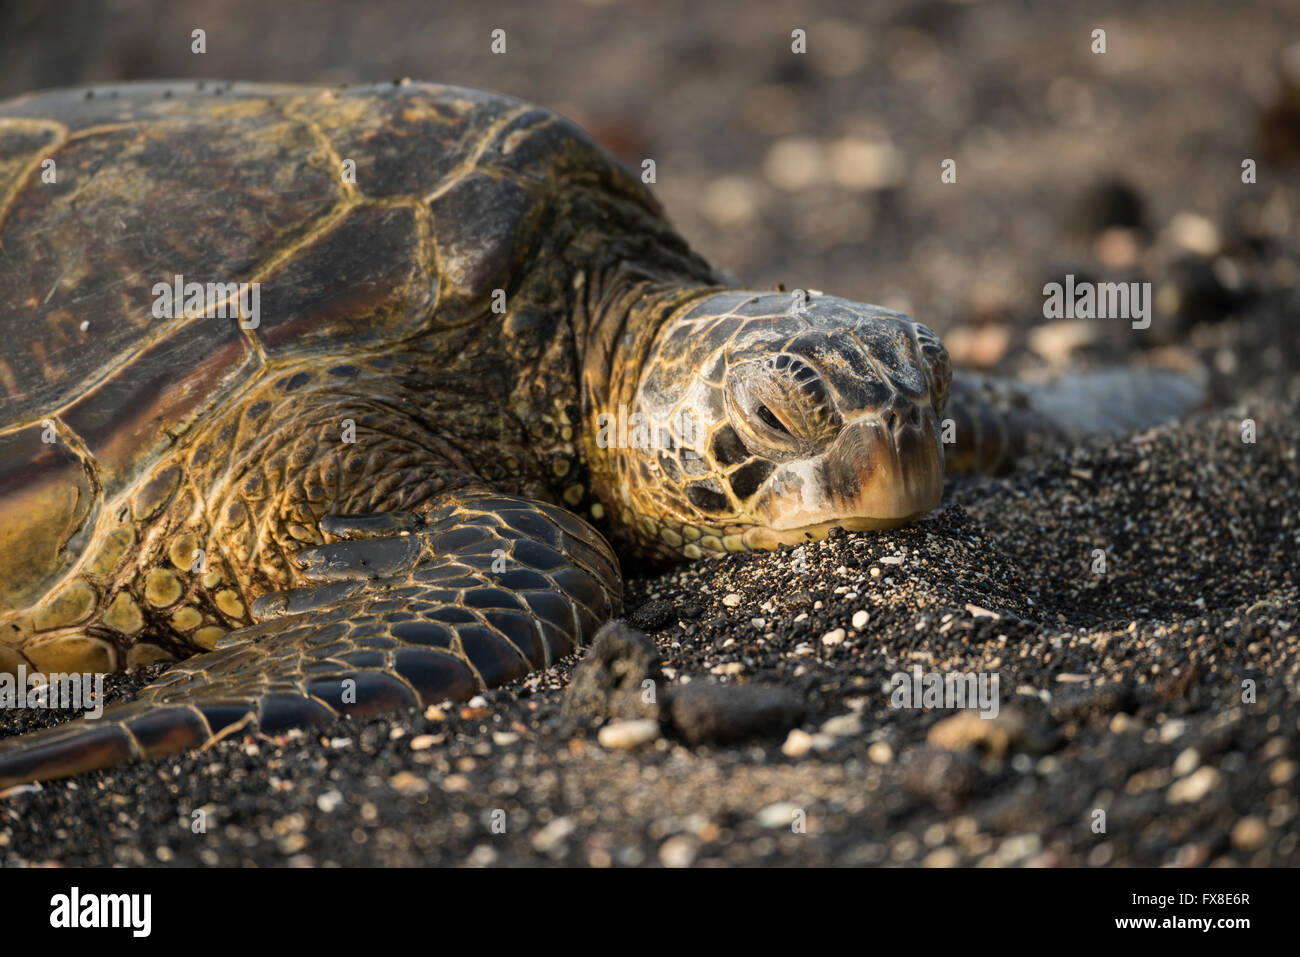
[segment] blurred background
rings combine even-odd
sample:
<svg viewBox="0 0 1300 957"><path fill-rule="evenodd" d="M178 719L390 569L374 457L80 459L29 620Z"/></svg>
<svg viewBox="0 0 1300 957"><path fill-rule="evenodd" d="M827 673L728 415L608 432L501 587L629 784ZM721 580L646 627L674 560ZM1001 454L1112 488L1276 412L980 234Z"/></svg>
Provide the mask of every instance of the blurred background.
<svg viewBox="0 0 1300 957"><path fill-rule="evenodd" d="M1286 321L1290 338L1261 335L1264 371L1295 367L1300 150L1300 2L1272 0L1045 3L880 0L820 3L532 0L528 3L292 0L48 2L0 0L0 96L63 85L143 78L193 77L338 83L417 78L495 89L551 107L574 118L635 169L648 156L658 164L655 190L681 232L703 255L751 287L806 287L903 309L942 332L959 360L976 365L1059 366L1084 354L1187 349L1216 354L1216 325L1266 298ZM1042 286L1070 271L1081 277L1153 279L1158 287L1156 323L1143 334L1123 323L1045 323ZM957 183L940 183L941 162L956 159ZM1241 163L1256 159L1258 183L1241 183ZM205 29L207 53L191 53L191 31ZM807 53L791 52L794 29L806 30ZM494 29L506 31L506 53L489 49ZM1096 29L1105 30L1106 53L1092 53ZM1239 372L1238 348L1219 363Z"/></svg>

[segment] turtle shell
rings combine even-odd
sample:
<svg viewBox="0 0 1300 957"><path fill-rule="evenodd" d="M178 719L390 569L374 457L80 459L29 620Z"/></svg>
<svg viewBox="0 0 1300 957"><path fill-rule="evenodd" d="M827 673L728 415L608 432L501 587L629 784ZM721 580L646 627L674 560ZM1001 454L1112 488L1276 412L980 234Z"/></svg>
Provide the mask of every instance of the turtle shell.
<svg viewBox="0 0 1300 957"><path fill-rule="evenodd" d="M0 581L0 612L27 607L74 564L105 510L198 421L232 394L301 356L373 350L435 331L465 329L487 318L493 289L513 287L534 265L554 193L580 182L654 209L647 192L568 120L510 98L461 88L404 82L346 89L232 84L137 84L36 94L0 103ZM156 315L163 286L175 286L181 283L258 283L257 324L233 308L187 318L178 303Z"/></svg>

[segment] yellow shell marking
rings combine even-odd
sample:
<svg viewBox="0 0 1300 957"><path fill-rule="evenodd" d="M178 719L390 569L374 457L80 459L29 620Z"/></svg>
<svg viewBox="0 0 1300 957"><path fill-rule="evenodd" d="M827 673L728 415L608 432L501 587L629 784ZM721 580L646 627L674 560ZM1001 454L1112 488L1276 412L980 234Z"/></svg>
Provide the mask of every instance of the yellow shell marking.
<svg viewBox="0 0 1300 957"><path fill-rule="evenodd" d="M35 630L40 631L77 624L87 619L95 609L97 595L94 588L84 579L77 579L60 589L36 614L34 624Z"/></svg>
<svg viewBox="0 0 1300 957"><path fill-rule="evenodd" d="M180 579L170 570L165 568L155 568L150 571L146 579L145 590L145 599L152 606L162 608L172 605L182 597L183 589Z"/></svg>
<svg viewBox="0 0 1300 957"><path fill-rule="evenodd" d="M122 634L134 634L143 628L144 621L139 606L129 593L123 591L118 593L113 600L103 618L104 625Z"/></svg>

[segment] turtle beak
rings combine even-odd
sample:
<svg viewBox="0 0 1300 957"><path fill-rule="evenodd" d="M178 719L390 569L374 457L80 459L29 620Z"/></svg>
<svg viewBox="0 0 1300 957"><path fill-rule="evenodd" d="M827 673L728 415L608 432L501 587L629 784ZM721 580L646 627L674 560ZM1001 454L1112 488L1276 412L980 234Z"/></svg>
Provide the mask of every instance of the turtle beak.
<svg viewBox="0 0 1300 957"><path fill-rule="evenodd" d="M856 420L845 427L826 455L826 478L831 507L838 517L886 520L904 520L933 509L939 504L942 491L944 466L942 446L938 439L935 417L931 410L913 406L892 410L882 417L873 415Z"/></svg>
<svg viewBox="0 0 1300 957"><path fill-rule="evenodd" d="M832 526L861 530L895 527L938 506L942 494L944 459L934 412L928 406L908 405L862 415L845 425L825 453L817 458L786 464L770 485L772 493L762 506L761 525L747 531L745 538L751 547L768 548L822 536Z"/></svg>

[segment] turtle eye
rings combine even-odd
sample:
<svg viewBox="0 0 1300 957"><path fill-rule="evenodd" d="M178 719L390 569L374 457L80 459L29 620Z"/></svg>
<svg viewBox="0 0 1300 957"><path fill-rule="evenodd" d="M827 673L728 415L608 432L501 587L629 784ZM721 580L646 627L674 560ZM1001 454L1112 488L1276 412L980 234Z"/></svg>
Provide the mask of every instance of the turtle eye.
<svg viewBox="0 0 1300 957"><path fill-rule="evenodd" d="M757 417L767 426L775 431L786 435L790 435L789 431L770 409L765 405L759 404L756 410Z"/></svg>
<svg viewBox="0 0 1300 957"><path fill-rule="evenodd" d="M797 356L782 354L743 362L729 369L723 382L728 416L736 433L750 453L774 460L786 460L812 455L839 430L842 421L831 400L824 382L817 371Z"/></svg>

